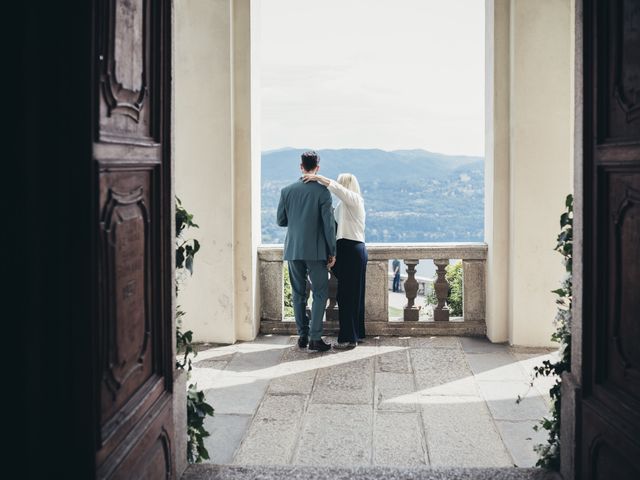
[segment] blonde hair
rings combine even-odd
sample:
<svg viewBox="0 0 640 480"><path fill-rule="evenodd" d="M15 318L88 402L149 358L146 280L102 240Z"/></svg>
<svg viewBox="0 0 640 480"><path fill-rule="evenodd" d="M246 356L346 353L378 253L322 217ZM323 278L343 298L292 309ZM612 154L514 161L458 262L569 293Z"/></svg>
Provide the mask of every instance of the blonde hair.
<svg viewBox="0 0 640 480"><path fill-rule="evenodd" d="M337 177L337 182L343 186L347 189L361 195L361 191L360 188L359 183L355 175L348 173L342 173Z"/></svg>

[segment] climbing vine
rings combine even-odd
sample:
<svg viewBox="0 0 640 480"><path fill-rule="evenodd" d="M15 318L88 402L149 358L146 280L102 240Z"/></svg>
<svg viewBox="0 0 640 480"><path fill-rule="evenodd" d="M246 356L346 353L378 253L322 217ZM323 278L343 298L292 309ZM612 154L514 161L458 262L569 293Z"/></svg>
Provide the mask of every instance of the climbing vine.
<svg viewBox="0 0 640 480"><path fill-rule="evenodd" d="M187 458L190 463L198 463L205 459L209 459L209 454L204 444L204 438L210 435L204 427L204 420L206 416L214 414L214 410L205 400L204 392L199 390L196 383L189 383L187 390ZM182 281L188 275L193 275L193 260L201 246L196 239L187 238L183 237L189 228L200 228L193 220L193 215L186 211L178 197L176 200L176 296ZM189 378L192 367L192 360L197 354L192 342L193 334L192 330L182 331L182 319L185 313L178 305L176 315L176 340L177 350L180 356L176 361L176 368L186 370Z"/></svg>
<svg viewBox="0 0 640 480"><path fill-rule="evenodd" d="M533 379L543 376L555 378L555 382L549 392L551 400L550 417L544 417L534 428L537 432L541 429L548 431L547 444L540 444L533 447L540 457L535 465L548 469L559 470L560 464L560 451L561 445L560 438L561 416L561 377L563 373L570 371L571 361L572 281L573 214L573 195L567 195L565 203L566 210L560 216L560 231L555 249L562 255L566 273L560 287L552 292L556 294L557 311L554 322L556 329L550 338L560 345L558 361L545 360L541 365L534 368Z"/></svg>

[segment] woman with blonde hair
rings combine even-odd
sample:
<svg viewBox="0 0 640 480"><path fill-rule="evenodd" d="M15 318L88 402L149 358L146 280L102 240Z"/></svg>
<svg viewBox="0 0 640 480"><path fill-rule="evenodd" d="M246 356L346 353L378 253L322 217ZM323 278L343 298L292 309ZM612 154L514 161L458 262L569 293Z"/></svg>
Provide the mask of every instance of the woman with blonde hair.
<svg viewBox="0 0 640 480"><path fill-rule="evenodd" d="M338 348L353 348L365 339L364 307L365 279L368 256L364 241L365 219L364 201L362 196L357 178L348 172L338 175L337 181L315 174L304 174L304 182L316 181L328 188L340 201L335 208L334 214L337 224L337 244L336 263L332 269L338 280L338 288L337 299L339 307L339 328L338 343L333 347Z"/></svg>

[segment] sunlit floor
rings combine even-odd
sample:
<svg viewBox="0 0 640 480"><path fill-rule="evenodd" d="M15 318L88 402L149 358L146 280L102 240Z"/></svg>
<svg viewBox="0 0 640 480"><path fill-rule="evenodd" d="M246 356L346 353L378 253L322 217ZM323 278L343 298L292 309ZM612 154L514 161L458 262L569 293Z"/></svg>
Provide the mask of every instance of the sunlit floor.
<svg viewBox="0 0 640 480"><path fill-rule="evenodd" d="M535 432L532 427L548 412L548 391L554 381L540 378L530 387L532 368L555 354L548 350L516 349L475 338L442 337L410 338L387 337L371 338L351 351L332 351L322 354L302 352L295 346L296 336L261 336L254 341L227 346L203 348L196 357L192 377L215 409L215 416L207 419L206 427L211 434L205 441L213 463L246 465L255 464L352 466L369 465L456 467L482 467L533 466L538 458L532 446L545 441L545 432ZM524 399L516 404L519 395Z"/></svg>

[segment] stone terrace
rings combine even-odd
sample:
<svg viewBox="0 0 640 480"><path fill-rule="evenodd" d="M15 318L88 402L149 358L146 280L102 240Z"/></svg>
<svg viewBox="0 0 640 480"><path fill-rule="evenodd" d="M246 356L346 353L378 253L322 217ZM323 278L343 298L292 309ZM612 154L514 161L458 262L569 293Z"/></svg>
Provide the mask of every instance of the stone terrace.
<svg viewBox="0 0 640 480"><path fill-rule="evenodd" d="M216 411L205 425L211 434L206 440L212 463L240 465L277 465L440 467L530 467L537 461L531 446L544 441L545 435L531 429L537 420L548 414L549 379L538 380L529 388L532 367L554 354L546 350L516 349L475 338L439 337L406 338L398 337L372 338L352 351L311 354L299 350L295 344L296 336L260 336L255 341L226 346L203 346L195 360L192 381L196 381ZM525 398L519 405L515 401L519 395Z"/></svg>

